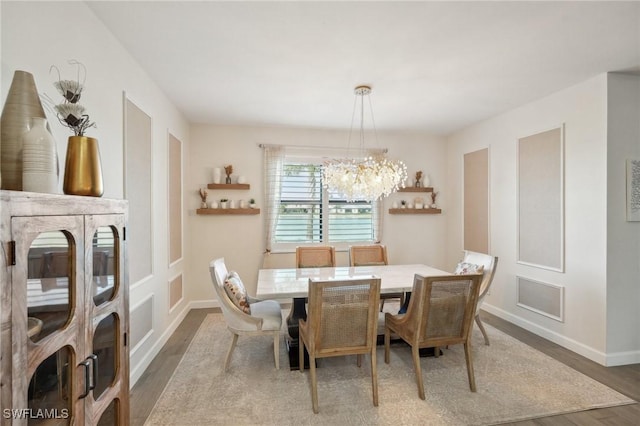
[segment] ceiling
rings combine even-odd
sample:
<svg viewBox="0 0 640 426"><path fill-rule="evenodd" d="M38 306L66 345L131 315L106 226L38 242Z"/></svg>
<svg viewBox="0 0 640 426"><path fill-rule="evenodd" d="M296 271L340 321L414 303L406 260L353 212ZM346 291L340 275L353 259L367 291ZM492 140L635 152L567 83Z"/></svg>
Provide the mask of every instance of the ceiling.
<svg viewBox="0 0 640 426"><path fill-rule="evenodd" d="M396 2L324 2L161 1L89 2L89 6L191 123L235 125L284 126L340 129L350 127L356 84L372 85L371 99L377 130L405 130L447 134L608 71L640 71L640 2Z"/></svg>

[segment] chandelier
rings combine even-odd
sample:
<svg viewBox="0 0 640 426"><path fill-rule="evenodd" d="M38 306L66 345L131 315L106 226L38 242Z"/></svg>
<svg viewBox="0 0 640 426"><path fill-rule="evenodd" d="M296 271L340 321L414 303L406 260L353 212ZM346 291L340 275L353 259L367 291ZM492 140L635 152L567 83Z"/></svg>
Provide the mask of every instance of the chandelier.
<svg viewBox="0 0 640 426"><path fill-rule="evenodd" d="M351 158L328 160L323 166L322 170L324 187L328 190L344 197L349 202L361 200L374 201L389 195L400 187L404 187L404 183L407 178L406 165L401 161L389 160L382 155L364 156L364 97L371 93L371 88L367 86L359 86L355 88L354 117L358 98L360 98L360 159ZM368 98L371 111L374 133L377 137L370 98ZM353 116L349 138L349 143L353 130Z"/></svg>

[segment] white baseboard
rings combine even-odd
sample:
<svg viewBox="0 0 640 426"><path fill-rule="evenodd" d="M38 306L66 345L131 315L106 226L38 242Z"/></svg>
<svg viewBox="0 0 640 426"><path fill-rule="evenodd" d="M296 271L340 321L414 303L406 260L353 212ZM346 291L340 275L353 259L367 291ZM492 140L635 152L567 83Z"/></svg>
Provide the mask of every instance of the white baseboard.
<svg viewBox="0 0 640 426"><path fill-rule="evenodd" d="M494 315L519 326L526 330L546 339L602 365L607 367L640 363L640 350L623 352L608 353L604 353L593 348L543 327L539 325L496 307L485 302L481 308Z"/></svg>
<svg viewBox="0 0 640 426"><path fill-rule="evenodd" d="M131 369L130 374L130 389L134 388L133 387L168 340L185 318L190 310L215 307L219 307L218 300L208 300L206 301L193 301L185 305L185 306L149 350L138 364Z"/></svg>
<svg viewBox="0 0 640 426"><path fill-rule="evenodd" d="M191 309L197 309L214 308L218 308L220 307L219 303L217 299L211 299L209 300L205 300L191 301L189 305Z"/></svg>
<svg viewBox="0 0 640 426"><path fill-rule="evenodd" d="M482 309L494 315L512 323L522 328L548 340L587 358L599 364L606 366L607 358L606 354L602 352L546 328L489 304L485 302L482 306Z"/></svg>

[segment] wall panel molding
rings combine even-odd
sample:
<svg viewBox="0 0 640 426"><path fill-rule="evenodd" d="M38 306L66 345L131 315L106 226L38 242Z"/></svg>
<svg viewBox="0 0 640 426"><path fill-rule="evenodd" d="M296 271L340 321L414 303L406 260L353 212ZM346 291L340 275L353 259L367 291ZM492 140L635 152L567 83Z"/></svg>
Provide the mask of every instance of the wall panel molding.
<svg viewBox="0 0 640 426"><path fill-rule="evenodd" d="M552 129L518 139L517 150L517 250L517 262L523 264L564 273L564 125Z"/></svg>

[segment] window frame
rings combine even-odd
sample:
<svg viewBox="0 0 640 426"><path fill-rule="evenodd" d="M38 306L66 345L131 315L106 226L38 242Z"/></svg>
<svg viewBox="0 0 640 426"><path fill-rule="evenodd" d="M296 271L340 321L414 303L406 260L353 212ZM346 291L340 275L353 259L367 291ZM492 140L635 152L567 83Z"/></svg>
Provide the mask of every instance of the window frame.
<svg viewBox="0 0 640 426"><path fill-rule="evenodd" d="M331 200L329 192L322 184L322 174L320 184L319 205L320 217L318 226L320 230L320 241L308 242L280 242L276 241L277 232L273 233L271 244L271 252L294 252L296 247L301 246L330 245L334 246L338 251L344 251L348 250L349 246L359 244L371 244L379 242L380 224L376 222L376 216L381 210L380 201L361 201L349 202L352 205L365 205L370 206L371 212L371 225L373 237L365 240L361 239L345 241L330 241L329 237L331 230L329 223L330 219L330 205L343 204L347 203L346 199L337 199ZM305 164L322 166L325 161L330 160L326 155L300 154L285 153L283 164L283 168L291 164ZM303 204L298 200L283 200L281 196L278 202L280 206L284 202ZM309 204L316 203L312 199Z"/></svg>

